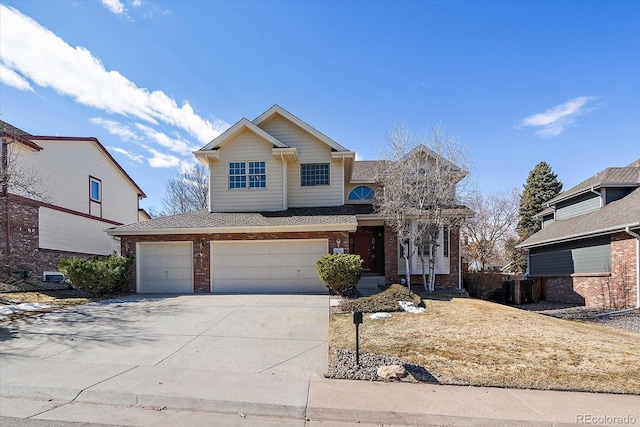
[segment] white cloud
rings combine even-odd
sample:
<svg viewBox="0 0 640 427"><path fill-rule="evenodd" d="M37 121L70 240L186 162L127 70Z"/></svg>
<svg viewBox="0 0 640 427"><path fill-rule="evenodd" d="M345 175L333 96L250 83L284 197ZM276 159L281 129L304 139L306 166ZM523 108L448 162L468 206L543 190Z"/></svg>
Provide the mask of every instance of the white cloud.
<svg viewBox="0 0 640 427"><path fill-rule="evenodd" d="M33 91L33 89L28 81L19 74L13 70L7 67L2 63L0 63L0 82L13 87L20 90L24 90Z"/></svg>
<svg viewBox="0 0 640 427"><path fill-rule="evenodd" d="M139 155L126 150L120 147L116 147L110 146L108 148L115 152L122 154L131 160L140 163L142 163L145 158L143 155Z"/></svg>
<svg viewBox="0 0 640 427"><path fill-rule="evenodd" d="M117 121L100 118L93 118L89 121L106 129L110 133L119 137L126 141L138 142L142 142L144 140L141 136L128 126Z"/></svg>
<svg viewBox="0 0 640 427"><path fill-rule="evenodd" d="M101 0L103 5L112 12L119 15L126 14L126 10L123 4L123 3L118 0Z"/></svg>
<svg viewBox="0 0 640 427"><path fill-rule="evenodd" d="M190 156L192 151L197 149L200 147L194 147L190 145L188 141L180 138L173 138L148 126L138 123L137 122L136 128L144 134L147 138L168 149L177 153Z"/></svg>
<svg viewBox="0 0 640 427"><path fill-rule="evenodd" d="M142 5L142 1L140 0L134 0L132 4L134 7L138 7Z"/></svg>
<svg viewBox="0 0 640 427"><path fill-rule="evenodd" d="M4 65L28 81L42 87L51 88L60 94L71 97L78 103L104 111L128 117L134 117L152 124L165 123L186 131L201 143L207 143L217 136L229 126L226 122L217 119L209 120L200 117L186 100L179 106L175 100L160 90L150 91L145 88L140 88L117 71L107 71L104 65L85 48L71 46L55 34L13 8L0 5L0 25L2 29L0 44Z"/></svg>
<svg viewBox="0 0 640 427"><path fill-rule="evenodd" d="M576 122L574 118L589 111L585 108L587 104L597 99L596 97L588 96L577 97L564 103L551 108L541 113L524 118L519 127L531 126L540 128L535 133L540 136L546 138L555 136L560 134L569 126Z"/></svg>
<svg viewBox="0 0 640 427"><path fill-rule="evenodd" d="M179 166L183 163L178 157L168 154L162 153L152 148L147 146L142 146L154 156L147 159L149 164L153 168L170 168Z"/></svg>

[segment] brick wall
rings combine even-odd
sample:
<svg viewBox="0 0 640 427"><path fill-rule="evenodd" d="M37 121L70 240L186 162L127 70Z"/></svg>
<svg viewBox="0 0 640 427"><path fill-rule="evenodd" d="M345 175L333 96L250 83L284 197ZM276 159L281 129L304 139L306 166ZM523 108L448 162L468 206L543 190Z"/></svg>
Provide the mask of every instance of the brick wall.
<svg viewBox="0 0 640 427"><path fill-rule="evenodd" d="M636 280L636 239L626 233L618 233L611 236L611 273L577 274L561 276L545 277L547 300L582 304L593 307L618 309L635 307L637 287Z"/></svg>
<svg viewBox="0 0 640 427"><path fill-rule="evenodd" d="M398 244L397 235L390 227L385 226L384 234L385 244L385 275L387 284L400 283L401 278L398 273ZM458 288L459 278L459 265L458 260L460 255L459 248L459 228L451 228L450 233L450 274L436 274L436 286L440 286L454 288ZM411 275L411 280L412 284L422 284L422 277L419 273L418 275Z"/></svg>
<svg viewBox="0 0 640 427"><path fill-rule="evenodd" d="M88 257L90 254L44 249L39 249L38 203L24 200L8 200L9 218L9 233L10 251L8 257L6 245L7 234L6 213L7 204L4 198L0 202L0 264L7 273L20 270L29 271L30 276L37 282L42 276L43 271L55 271L57 261L62 257Z"/></svg>
<svg viewBox="0 0 640 427"><path fill-rule="evenodd" d="M324 238L328 239L330 254L336 246L336 238L341 240L340 246L348 253L349 239L349 232L305 232L283 233L249 233L217 234L188 234L166 235L122 236L121 241L122 254L135 257L136 243L144 242L187 241L193 242L194 292L199 293L211 293L210 270L210 241L215 240L265 240L288 239L315 239ZM136 287L136 263L134 262L130 285L130 290L135 293Z"/></svg>

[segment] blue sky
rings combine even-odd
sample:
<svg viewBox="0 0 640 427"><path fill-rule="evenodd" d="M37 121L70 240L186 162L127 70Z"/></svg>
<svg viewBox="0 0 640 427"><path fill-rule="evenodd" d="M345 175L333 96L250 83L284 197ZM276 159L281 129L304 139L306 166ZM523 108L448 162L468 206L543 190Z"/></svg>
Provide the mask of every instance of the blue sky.
<svg viewBox="0 0 640 427"><path fill-rule="evenodd" d="M73 1L1 1L0 6L0 118L35 135L96 136L148 195L141 207L159 207L166 181L194 161L190 151L199 148L243 117L251 119L277 103L365 159L374 159L384 143L385 133L398 122L419 133L438 123L467 146L479 189L486 193L521 187L533 166L545 159L568 188L609 166L623 166L640 157L640 1L579 1L335 2L79 0Z"/></svg>

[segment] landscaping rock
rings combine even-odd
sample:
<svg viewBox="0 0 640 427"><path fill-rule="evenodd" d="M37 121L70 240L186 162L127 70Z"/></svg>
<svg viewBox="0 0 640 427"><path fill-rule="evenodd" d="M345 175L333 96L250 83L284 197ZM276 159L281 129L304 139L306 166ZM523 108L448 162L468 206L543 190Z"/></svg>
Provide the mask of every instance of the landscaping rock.
<svg viewBox="0 0 640 427"><path fill-rule="evenodd" d="M398 379L403 377L407 375L406 369L400 365L389 365L387 366L382 366L378 367L377 372L377 376L383 379L387 380L394 379Z"/></svg>

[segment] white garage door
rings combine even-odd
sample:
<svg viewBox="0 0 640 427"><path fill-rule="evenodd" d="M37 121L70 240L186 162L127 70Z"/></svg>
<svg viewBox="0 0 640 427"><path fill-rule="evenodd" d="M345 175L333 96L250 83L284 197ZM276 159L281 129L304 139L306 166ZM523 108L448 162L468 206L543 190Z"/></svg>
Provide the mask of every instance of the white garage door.
<svg viewBox="0 0 640 427"><path fill-rule="evenodd" d="M138 243L137 248L137 268L138 292L143 293L193 293L193 265L192 242L159 242L157 243Z"/></svg>
<svg viewBox="0 0 640 427"><path fill-rule="evenodd" d="M328 289L318 276L316 269L316 261L328 251L328 239L299 239L295 240L243 241L211 241L212 292L265 293L275 292L298 293L327 293Z"/></svg>

